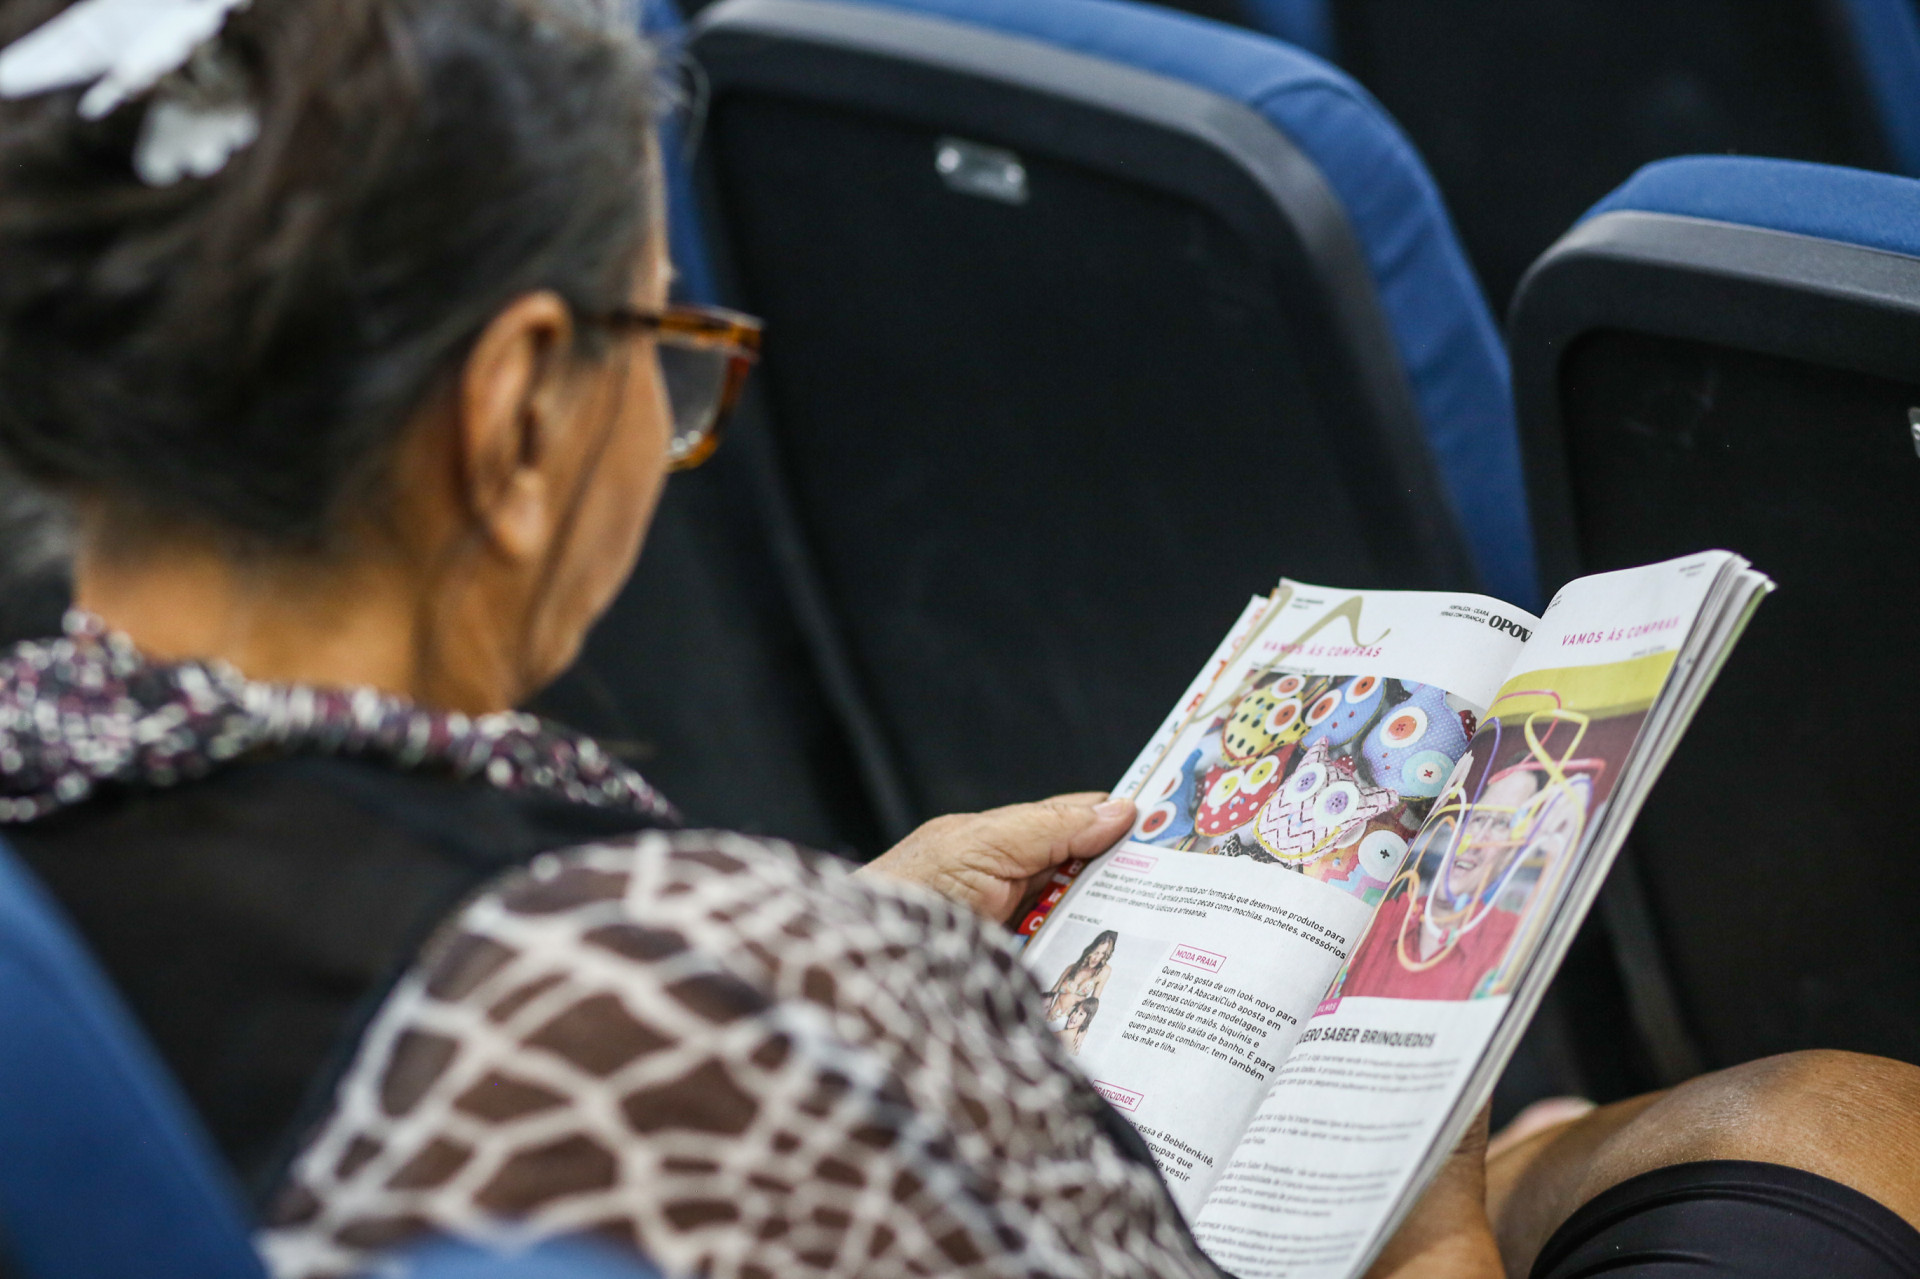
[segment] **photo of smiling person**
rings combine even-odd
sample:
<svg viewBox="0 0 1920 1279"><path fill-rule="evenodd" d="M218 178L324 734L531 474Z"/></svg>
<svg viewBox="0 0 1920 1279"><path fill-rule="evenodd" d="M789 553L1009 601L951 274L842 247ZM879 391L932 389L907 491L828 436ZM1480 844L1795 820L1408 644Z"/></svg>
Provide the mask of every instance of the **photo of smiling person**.
<svg viewBox="0 0 1920 1279"><path fill-rule="evenodd" d="M1516 819L1538 795L1539 781L1531 770L1516 767L1493 780L1465 820L1456 846L1423 879L1418 866L1403 874L1379 909L1367 940L1351 962L1343 994L1432 999L1471 998L1483 977L1501 962L1520 923L1525 891L1511 892L1523 843L1516 830Z"/></svg>
<svg viewBox="0 0 1920 1279"><path fill-rule="evenodd" d="M1067 965L1045 993L1045 1013L1049 1029L1066 1032L1074 1008L1083 1002L1097 999L1112 976L1111 963L1119 935L1114 930L1103 930L1085 947L1079 957Z"/></svg>
<svg viewBox="0 0 1920 1279"><path fill-rule="evenodd" d="M1414 847L1409 864L1394 881L1339 985L1340 995L1462 1001L1502 992L1500 977L1537 932L1537 912L1552 896L1550 889L1585 830L1595 802L1596 783L1606 770L1605 759L1581 757L1579 748L1592 721L1578 713L1552 711L1531 715L1512 732L1495 723L1460 761ZM1491 757L1484 772L1475 768L1475 753Z"/></svg>
<svg viewBox="0 0 1920 1279"><path fill-rule="evenodd" d="M1076 1056L1080 1053L1093 1017L1099 1011L1100 1002L1098 996L1090 996L1075 1005L1069 1013L1065 1024L1060 1033L1060 1038L1070 1054Z"/></svg>

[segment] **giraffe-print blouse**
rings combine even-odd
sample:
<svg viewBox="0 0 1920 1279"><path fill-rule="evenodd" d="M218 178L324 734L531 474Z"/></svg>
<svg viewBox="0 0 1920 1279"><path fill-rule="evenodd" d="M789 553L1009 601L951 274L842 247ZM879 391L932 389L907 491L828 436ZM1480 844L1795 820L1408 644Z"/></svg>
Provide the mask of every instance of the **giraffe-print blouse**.
<svg viewBox="0 0 1920 1279"><path fill-rule="evenodd" d="M296 1160L261 1244L277 1279L348 1275L394 1244L433 1232L504 1245L587 1231L631 1245L668 1274L754 1279L793 1276L1214 1276L1154 1172L1115 1145L1095 1095L1042 1022L1044 1000L993 927L919 890L849 876L840 863L771 842L708 832L671 832L550 855L470 902L444 928L374 1021L326 1119Z"/></svg>

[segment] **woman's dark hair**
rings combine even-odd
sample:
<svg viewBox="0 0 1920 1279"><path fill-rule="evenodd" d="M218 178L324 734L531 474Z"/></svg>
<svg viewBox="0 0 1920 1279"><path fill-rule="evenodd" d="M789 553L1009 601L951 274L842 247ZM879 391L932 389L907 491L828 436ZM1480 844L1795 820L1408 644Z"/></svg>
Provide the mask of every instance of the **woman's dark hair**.
<svg viewBox="0 0 1920 1279"><path fill-rule="evenodd" d="M1113 930L1103 930L1084 948L1081 955L1072 966L1072 971L1076 974L1084 970L1093 953L1104 944L1110 944L1117 950L1117 932Z"/></svg>
<svg viewBox="0 0 1920 1279"><path fill-rule="evenodd" d="M0 105L0 456L40 484L92 494L143 518L188 518L272 547L323 548L351 506L374 495L403 424L447 380L487 322L516 295L551 288L580 313L603 312L626 301L655 217L651 136L659 90L649 49L604 0L257 0L229 18L220 49L246 71L260 135L214 176L150 188L136 176L131 157L147 100L132 101L98 122L79 118L76 89ZM65 7L52 0L9 0L0 11L0 43L9 43Z"/></svg>

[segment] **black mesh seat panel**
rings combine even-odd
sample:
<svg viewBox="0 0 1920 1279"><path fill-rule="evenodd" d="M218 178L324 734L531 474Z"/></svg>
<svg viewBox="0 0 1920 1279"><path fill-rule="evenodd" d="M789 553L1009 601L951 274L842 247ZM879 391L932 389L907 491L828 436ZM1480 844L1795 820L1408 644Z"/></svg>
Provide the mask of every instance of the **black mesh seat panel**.
<svg viewBox="0 0 1920 1279"><path fill-rule="evenodd" d="M1568 233L1527 276L1516 302L1510 337L1531 503L1549 581L1721 547L1743 553L1777 581L1652 792L1601 900L1650 1085L1787 1050L1836 1047L1920 1062L1920 898L1906 883L1920 850L1903 732L1920 714L1920 687L1902 669L1920 646L1920 465L1910 413L1920 408L1920 259L1835 240L1626 208L1602 214Z"/></svg>
<svg viewBox="0 0 1920 1279"><path fill-rule="evenodd" d="M933 169L938 132L804 104L740 97L718 110L713 127L745 292L770 320L768 379L787 477L861 674L896 731L892 739L924 811L966 809L1059 789L1102 785L1117 776L1249 593L1266 590L1282 568L1309 581L1379 581L1394 570L1342 533L1365 514L1332 431L1304 386L1284 307L1241 242L1207 210L1064 163L1027 156L1031 200L1019 207L949 192Z"/></svg>
<svg viewBox="0 0 1920 1279"><path fill-rule="evenodd" d="M832 851L872 851L882 845L867 794L836 714L815 676L809 651L794 621L738 456L724 450L707 468L671 479L634 576L590 636L579 660L531 708L591 733L635 765L674 802L690 825L776 835Z"/></svg>
<svg viewBox="0 0 1920 1279"><path fill-rule="evenodd" d="M1687 1020L1710 1067L1795 1049L1843 1048L1920 1062L1920 897L1907 878L1920 853L1905 727L1920 723L1920 683L1903 670L1920 647L1920 468L1906 415L1920 403L1920 385L1698 342L1606 331L1583 338L1562 365L1563 413L1583 560L1593 571L1624 567L1718 546L1737 548L1778 581L1653 793L1634 834L1638 866Z"/></svg>
<svg viewBox="0 0 1920 1279"><path fill-rule="evenodd" d="M790 511L836 651L897 796L896 821L1111 784L1248 598L1286 575L1358 586L1469 582L1457 532L1444 512L1414 418L1368 407L1371 393L1405 394L1398 369L1343 341L1328 313L1332 291L1301 247L1314 234L1197 139L1114 110L939 64L953 47L934 41L926 62L797 37L785 42L708 24L695 46L716 80L704 163L728 268L740 304L765 316L769 483ZM953 142L1017 157L1024 189L1015 200L954 189L937 160Z"/></svg>

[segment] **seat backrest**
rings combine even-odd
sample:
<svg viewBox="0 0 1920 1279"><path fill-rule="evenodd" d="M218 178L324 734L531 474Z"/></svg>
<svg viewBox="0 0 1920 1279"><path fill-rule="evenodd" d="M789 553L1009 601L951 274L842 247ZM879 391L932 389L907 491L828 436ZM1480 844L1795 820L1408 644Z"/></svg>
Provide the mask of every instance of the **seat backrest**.
<svg viewBox="0 0 1920 1279"><path fill-rule="evenodd" d="M1335 57L1332 15L1327 0L1153 0L1163 7L1256 30L1329 60Z"/></svg>
<svg viewBox="0 0 1920 1279"><path fill-rule="evenodd" d="M1328 0L1241 0L1247 24L1275 38L1296 46L1329 61L1336 61L1337 43L1332 12Z"/></svg>
<svg viewBox="0 0 1920 1279"><path fill-rule="evenodd" d="M19 1279L263 1279L264 1271L247 1238L238 1202L184 1102L111 990L40 887L11 852L0 845L0 1234Z"/></svg>
<svg viewBox="0 0 1920 1279"><path fill-rule="evenodd" d="M1684 154L1726 152L1920 173L1920 41L1910 0L1340 0L1332 2L1342 64L1382 99L1426 156L1459 222L1465 244L1496 310L1504 310L1523 271L1579 214L1652 160Z"/></svg>
<svg viewBox="0 0 1920 1279"><path fill-rule="evenodd" d="M1830 0L1843 33L1843 49L1865 89L1873 125L1877 127L1885 151L1884 160L1891 172L1920 178L1920 7L1912 0Z"/></svg>
<svg viewBox="0 0 1920 1279"><path fill-rule="evenodd" d="M641 0L638 10L639 29L661 53L678 96L687 100L670 104L675 108L663 120L661 130L661 165L666 183L666 206L670 256L676 271L674 295L692 301L711 302L714 291L691 179L689 149L698 144L699 116L698 86L691 76L678 74L685 62L685 21L677 0Z"/></svg>
<svg viewBox="0 0 1920 1279"><path fill-rule="evenodd" d="M637 568L587 640L581 658L529 708L588 732L640 768L694 825L775 835L826 850L872 854L884 844L860 768L791 606L774 544L741 446L735 440L698 471L674 477L663 495Z"/></svg>
<svg viewBox="0 0 1920 1279"><path fill-rule="evenodd" d="M1822 166L1713 156L1652 165L1609 197L1535 265L1520 289L1509 334L1530 491L1546 581L1722 546L1742 552L1778 581L1646 805L1614 883L1608 914L1653 1054L1667 1076L1804 1047L1846 1048L1920 1062L1920 897L1901 888L1920 848L1899 753L1881 755L1884 736L1920 716L1920 686L1899 670L1920 635L1920 181Z"/></svg>
<svg viewBox="0 0 1920 1279"><path fill-rule="evenodd" d="M691 45L713 89L701 170L711 245L728 296L768 317L766 430L739 444L759 465L814 644L889 833L917 817L1106 782L1119 771L1243 599L1281 574L1345 584L1456 586L1482 578L1500 594L1531 599L1534 587L1499 339L1419 160L1365 92L1326 64L1265 38L1159 9L1107 0L920 0L858 5L810 0L732 0L704 11Z"/></svg>
<svg viewBox="0 0 1920 1279"><path fill-rule="evenodd" d="M657 1270L627 1253L618 1252L583 1239L559 1239L516 1253L497 1253L468 1244L440 1241L411 1252L402 1271L408 1279L660 1279Z"/></svg>
<svg viewBox="0 0 1920 1279"><path fill-rule="evenodd" d="M1166 7L1212 19L1252 28L1330 60L1335 57L1333 22L1328 0L1157 0ZM710 5L714 0L690 0L688 11L694 14Z"/></svg>
<svg viewBox="0 0 1920 1279"><path fill-rule="evenodd" d="M694 824L780 835L828 850L874 849L881 843L858 769L816 673L784 592L774 551L737 448L727 448L697 473L676 477L661 499L640 564L572 666L529 707L593 735L640 766ZM711 303L716 295L688 160L704 124L703 79L688 57L677 0L643 0L639 23L669 62L689 70L674 77L687 101L662 122L662 157L676 298Z"/></svg>
<svg viewBox="0 0 1920 1279"><path fill-rule="evenodd" d="M53 901L14 854L0 843L0 1273L11 1279L266 1279L265 1268L251 1245L239 1202L184 1100ZM505 1255L443 1240L412 1250L406 1272L418 1279L659 1279L656 1271L639 1259L583 1240L558 1240Z"/></svg>

